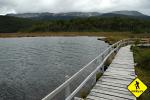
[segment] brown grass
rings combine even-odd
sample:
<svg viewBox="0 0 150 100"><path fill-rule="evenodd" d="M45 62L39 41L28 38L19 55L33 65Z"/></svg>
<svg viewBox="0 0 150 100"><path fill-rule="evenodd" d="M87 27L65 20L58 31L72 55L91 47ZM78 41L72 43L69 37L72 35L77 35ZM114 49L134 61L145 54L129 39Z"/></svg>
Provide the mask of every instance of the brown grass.
<svg viewBox="0 0 150 100"><path fill-rule="evenodd" d="M0 37L31 37L46 36L101 36L108 37L112 39L115 37L115 39L119 39L119 40L124 38L133 37L138 37L136 36L140 37L144 37L143 36L147 37L150 35L148 34L136 34L136 35L129 32L38 32L36 33L0 33Z"/></svg>
<svg viewBox="0 0 150 100"><path fill-rule="evenodd" d="M135 34L128 32L38 32L36 33L0 33L0 38L7 38L22 37L42 37L57 36L91 36L102 37L106 37L106 38L102 40L108 43L111 44L112 44L120 40L127 38L142 38L140 37L144 38L147 37L145 38L149 37L150 39L150 35L149 33Z"/></svg>

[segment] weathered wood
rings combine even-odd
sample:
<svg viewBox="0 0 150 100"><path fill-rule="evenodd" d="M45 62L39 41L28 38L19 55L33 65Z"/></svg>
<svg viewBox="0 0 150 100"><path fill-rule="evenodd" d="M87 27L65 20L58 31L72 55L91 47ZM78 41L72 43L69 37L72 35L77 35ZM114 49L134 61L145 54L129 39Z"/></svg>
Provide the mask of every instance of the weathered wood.
<svg viewBox="0 0 150 100"><path fill-rule="evenodd" d="M127 87L132 81L135 77L134 63L133 54L134 53L130 52L130 46L126 46L121 48L108 68L104 73L102 77L101 77L93 88L90 93L87 97L87 100L136 100L136 99L127 89Z"/></svg>
<svg viewBox="0 0 150 100"><path fill-rule="evenodd" d="M135 76L135 73L131 72L124 72L123 74L123 71L108 71L107 72L111 74L109 75L113 75L117 73L119 75L126 75L126 76L130 75Z"/></svg>
<svg viewBox="0 0 150 100"><path fill-rule="evenodd" d="M131 100L135 98L131 95L128 95L115 92L108 91L104 91L99 89L92 89L92 91L98 93L105 94L113 96L127 99L131 99Z"/></svg>
<svg viewBox="0 0 150 100"><path fill-rule="evenodd" d="M135 66L126 65L114 64L115 63L112 64L108 67L118 68L122 68L133 69L134 67Z"/></svg>
<svg viewBox="0 0 150 100"><path fill-rule="evenodd" d="M107 80L100 80L96 83L101 82L109 82L113 84L113 83L118 84L123 84L125 85L129 82L125 82L123 83L119 81Z"/></svg>
<svg viewBox="0 0 150 100"><path fill-rule="evenodd" d="M92 89L99 89L105 91L111 91L112 92L124 94L132 96L132 94L128 93L129 92L121 91L116 89L108 88L104 87L106 88L100 87L95 87Z"/></svg>
<svg viewBox="0 0 150 100"><path fill-rule="evenodd" d="M116 89L116 90L121 91L127 92L129 91L125 88L117 87L112 85L108 85L104 84L106 85L100 84L96 84L97 87L101 87L105 88Z"/></svg>
<svg viewBox="0 0 150 100"><path fill-rule="evenodd" d="M111 86L123 88L126 88L126 86L122 84L116 84L108 82L103 82L98 84L102 85Z"/></svg>
<svg viewBox="0 0 150 100"><path fill-rule="evenodd" d="M128 79L132 80L136 77L130 76L128 76L128 77L120 75L119 78L124 79ZM118 75L103 75L103 77L109 77L118 78Z"/></svg>
<svg viewBox="0 0 150 100"><path fill-rule="evenodd" d="M119 77L120 76L116 77L108 76L103 76L103 78L108 78L116 80L116 79L120 80L129 81L129 82L133 80L132 79Z"/></svg>
<svg viewBox="0 0 150 100"><path fill-rule="evenodd" d="M100 93L92 92L90 96L86 98L91 98L91 95L93 97L92 100L128 100L125 98L118 97L111 95ZM94 99L94 97L95 97L95 98Z"/></svg>
<svg viewBox="0 0 150 100"><path fill-rule="evenodd" d="M129 69L125 68L121 68L119 67L117 68L113 67L115 68L109 67L110 68L106 71L112 70L121 71L130 71L128 72L132 71L130 72L134 71L134 68L129 68L131 69L127 68Z"/></svg>
<svg viewBox="0 0 150 100"><path fill-rule="evenodd" d="M92 96L87 96L89 97L85 99L88 100L110 100L112 99L107 99L103 97L97 97L94 95L95 96L90 95Z"/></svg>

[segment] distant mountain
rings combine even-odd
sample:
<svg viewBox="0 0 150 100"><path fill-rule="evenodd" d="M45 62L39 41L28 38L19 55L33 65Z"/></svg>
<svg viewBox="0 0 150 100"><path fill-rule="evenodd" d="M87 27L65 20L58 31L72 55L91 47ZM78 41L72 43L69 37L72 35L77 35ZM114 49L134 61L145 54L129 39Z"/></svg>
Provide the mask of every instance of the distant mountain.
<svg viewBox="0 0 150 100"><path fill-rule="evenodd" d="M22 18L26 18L37 19L70 19L78 17L85 17L100 16L101 14L102 13L94 12L70 12L66 13L30 13L16 14L8 14L5 16L10 16Z"/></svg>
<svg viewBox="0 0 150 100"><path fill-rule="evenodd" d="M31 13L15 14L9 14L5 16L10 16L22 18L38 19L47 19L45 20L50 19L69 19L76 18L81 17L79 18L94 17L107 17L122 16L134 17L139 18L150 19L150 16L145 15L137 11L129 11L123 10L125 11L116 11L108 13L91 12L76 12L60 13L47 13L49 12L43 13Z"/></svg>
<svg viewBox="0 0 150 100"><path fill-rule="evenodd" d="M69 12L67 13L59 13L54 15L58 16L56 15L65 16L72 16L85 17L98 16L100 16L102 14L98 12Z"/></svg>
<svg viewBox="0 0 150 100"><path fill-rule="evenodd" d="M92 12L76 12L60 13L51 13L47 12L43 13L29 13L13 14L8 14L5 16L9 16L23 18L38 19L68 19L82 17L80 18L93 17L109 17L120 16L118 17L123 16L133 17L146 18L150 18L150 16L146 15L143 14L137 11L130 11L125 10L121 11L115 11L106 13Z"/></svg>
<svg viewBox="0 0 150 100"><path fill-rule="evenodd" d="M135 16L131 15L133 16L129 15L118 14L112 13L104 13L106 14L102 14L100 17L106 18L117 17L125 17L132 18L141 19L150 20L150 16L145 15L141 16Z"/></svg>
<svg viewBox="0 0 150 100"><path fill-rule="evenodd" d="M123 15L132 16L147 16L137 11L129 11L125 10L123 11L115 11L110 13Z"/></svg>
<svg viewBox="0 0 150 100"><path fill-rule="evenodd" d="M10 16L22 18L37 18L49 16L50 18L50 16L54 16L54 14L52 13L23 13L19 14L8 14L5 16Z"/></svg>

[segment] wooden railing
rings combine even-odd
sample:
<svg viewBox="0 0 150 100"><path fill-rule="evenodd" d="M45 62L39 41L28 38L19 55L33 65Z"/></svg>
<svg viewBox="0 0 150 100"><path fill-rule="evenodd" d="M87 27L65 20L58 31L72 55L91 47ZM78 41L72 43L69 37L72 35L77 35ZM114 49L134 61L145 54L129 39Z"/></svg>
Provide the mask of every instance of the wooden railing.
<svg viewBox="0 0 150 100"><path fill-rule="evenodd" d="M80 97L86 93L83 91L88 91L93 87L96 82L96 79L97 73L102 73L106 70L104 70L104 65L108 58L115 52L117 53L119 49L123 46L125 46L129 44L133 44L137 39L124 39L114 44L107 48L104 52L99 55L85 66L75 74L67 80L61 85L49 94L44 98L41 100L73 100L75 96L76 97Z"/></svg>

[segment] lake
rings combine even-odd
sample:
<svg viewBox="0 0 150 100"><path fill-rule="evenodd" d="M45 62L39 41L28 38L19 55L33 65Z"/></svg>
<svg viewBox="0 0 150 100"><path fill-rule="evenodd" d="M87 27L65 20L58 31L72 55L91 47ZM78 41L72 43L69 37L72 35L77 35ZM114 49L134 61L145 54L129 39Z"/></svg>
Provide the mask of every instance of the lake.
<svg viewBox="0 0 150 100"><path fill-rule="evenodd" d="M102 41L97 40L97 37L25 37L23 38L1 38L0 41L0 100L40 100L60 85L65 81L65 76L67 75L71 76L77 72L79 70L85 65L105 50L109 45L106 43Z"/></svg>

